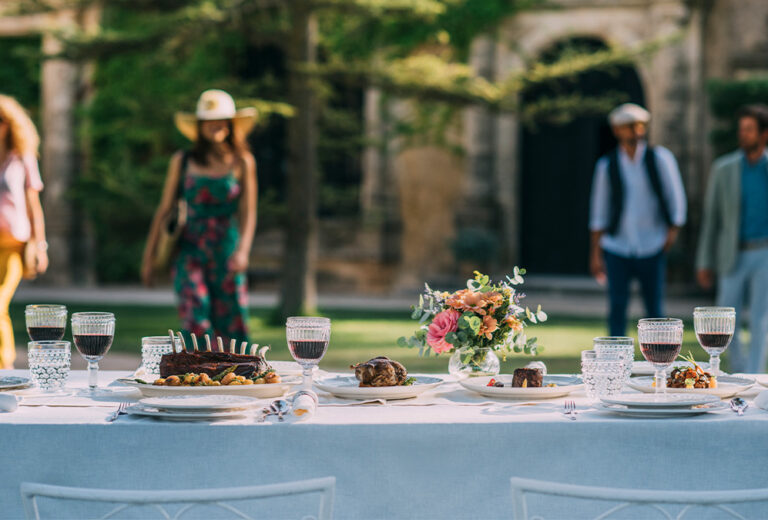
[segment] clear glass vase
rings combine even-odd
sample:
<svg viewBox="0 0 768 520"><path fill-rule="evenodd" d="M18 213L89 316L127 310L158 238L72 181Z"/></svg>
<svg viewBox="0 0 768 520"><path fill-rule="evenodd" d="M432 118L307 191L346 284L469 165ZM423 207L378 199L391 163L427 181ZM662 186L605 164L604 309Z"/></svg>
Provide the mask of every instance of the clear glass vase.
<svg viewBox="0 0 768 520"><path fill-rule="evenodd" d="M458 378L485 376L497 376L500 370L500 363L499 359L493 350L487 346L482 348L464 348L456 350L451 356L449 362L449 373Z"/></svg>

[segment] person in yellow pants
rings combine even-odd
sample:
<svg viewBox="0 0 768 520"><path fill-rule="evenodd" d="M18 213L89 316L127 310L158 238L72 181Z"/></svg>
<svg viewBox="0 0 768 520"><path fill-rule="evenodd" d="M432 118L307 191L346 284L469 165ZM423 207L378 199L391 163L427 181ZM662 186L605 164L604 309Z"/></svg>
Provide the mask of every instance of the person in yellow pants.
<svg viewBox="0 0 768 520"><path fill-rule="evenodd" d="M23 107L12 97L0 94L0 368L12 368L15 357L15 345L12 326L9 314L9 305L24 272L23 257L25 245L29 243L35 255L26 259L34 264L25 271L44 273L48 266L47 245L45 234L44 217L39 195L43 187L37 160L40 139L37 130Z"/></svg>

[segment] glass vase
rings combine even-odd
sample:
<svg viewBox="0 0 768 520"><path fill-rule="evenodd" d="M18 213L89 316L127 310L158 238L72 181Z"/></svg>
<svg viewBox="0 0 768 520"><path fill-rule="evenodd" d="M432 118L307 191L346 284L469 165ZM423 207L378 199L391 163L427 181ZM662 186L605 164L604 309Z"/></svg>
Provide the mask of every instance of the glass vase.
<svg viewBox="0 0 768 520"><path fill-rule="evenodd" d="M449 373L453 376L460 378L486 376L497 376L500 370L500 363L499 359L493 350L487 346L482 348L462 348L455 351L451 356L449 362Z"/></svg>

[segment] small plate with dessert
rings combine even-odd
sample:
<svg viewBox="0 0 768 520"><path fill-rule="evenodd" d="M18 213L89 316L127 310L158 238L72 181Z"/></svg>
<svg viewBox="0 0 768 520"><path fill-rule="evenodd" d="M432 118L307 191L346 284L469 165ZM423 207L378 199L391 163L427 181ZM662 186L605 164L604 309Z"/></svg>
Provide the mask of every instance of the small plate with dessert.
<svg viewBox="0 0 768 520"><path fill-rule="evenodd" d="M510 399L549 399L565 396L582 387L582 381L578 376L562 375L544 375L540 369L534 368L517 368L512 375L499 375L492 377L478 377L459 380L460 384L467 389L487 397Z"/></svg>
<svg viewBox="0 0 768 520"><path fill-rule="evenodd" d="M413 398L443 383L443 379L438 377L416 376L409 376L404 366L400 363L385 357L381 356L349 367L355 370L355 376L338 376L325 378L314 383L316 387L337 397L345 399L365 400L376 399L395 400Z"/></svg>

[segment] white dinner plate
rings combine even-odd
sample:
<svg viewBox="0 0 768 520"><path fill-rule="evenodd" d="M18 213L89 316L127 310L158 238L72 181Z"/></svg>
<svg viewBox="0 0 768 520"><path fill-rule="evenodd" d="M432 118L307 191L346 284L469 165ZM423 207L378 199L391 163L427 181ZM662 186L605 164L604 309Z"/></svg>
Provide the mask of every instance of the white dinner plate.
<svg viewBox="0 0 768 520"><path fill-rule="evenodd" d="M635 375L655 375L655 369L651 363L647 361L633 361L632 374ZM667 369L667 373L671 372L672 368L679 366L684 366L693 367L693 364L687 361L681 361L675 361L671 367ZM698 362L698 364L702 370L707 371L709 370L710 366L708 362Z"/></svg>
<svg viewBox="0 0 768 520"><path fill-rule="evenodd" d="M718 411L728 408L727 402L719 401L690 408L677 407L667 408L632 408L617 404L596 403L595 408L599 410L626 416L641 418L670 418L700 415L706 413Z"/></svg>
<svg viewBox="0 0 768 520"><path fill-rule="evenodd" d="M211 411L242 410L254 406L260 402L257 399L245 396L225 395L204 395L200 396L188 395L177 395L173 396L153 397L141 399L139 403L146 407L151 407L168 411L182 410L191 411Z"/></svg>
<svg viewBox="0 0 768 520"><path fill-rule="evenodd" d="M355 376L336 376L327 378L314 382L316 387L337 397L357 400L380 399L393 400L413 398L428 390L436 387L443 383L443 379L436 377L414 376L416 380L413 385L403 386L371 387L360 387L359 382Z"/></svg>
<svg viewBox="0 0 768 520"><path fill-rule="evenodd" d="M755 384L755 380L749 378L725 375L722 375L717 378L718 383L717 388L690 389L682 388L667 388L667 393L700 394L708 394L717 396L722 399L728 398L748 389ZM656 388L652 386L653 380L652 376L631 377L627 385L631 388L646 393L654 393Z"/></svg>
<svg viewBox="0 0 768 520"><path fill-rule="evenodd" d="M245 417L248 412L243 410L229 411L209 411L205 412L195 411L174 411L164 410L138 404L125 409L126 413L133 415L146 416L175 421L199 421L229 419Z"/></svg>
<svg viewBox="0 0 768 520"><path fill-rule="evenodd" d="M204 395L225 395L246 396L260 398L271 398L283 396L291 388L291 384L283 383L244 385L200 386L158 386L147 383L140 383L132 379L121 378L116 380L122 384L138 389L144 397L155 397L181 395L199 396Z"/></svg>
<svg viewBox="0 0 768 520"><path fill-rule="evenodd" d="M511 399L550 399L565 396L582 387L582 381L578 376L558 375L543 375L542 387L511 387L513 375L498 375L492 378L505 384L505 387L491 387L487 386L492 377L477 377L458 380L464 388L488 397ZM545 386L553 383L557 386L551 387Z"/></svg>
<svg viewBox="0 0 768 520"><path fill-rule="evenodd" d="M11 390L19 390L31 386L31 382L28 378L12 376L5 376L0 378L0 391Z"/></svg>
<svg viewBox="0 0 768 520"><path fill-rule="evenodd" d="M667 394L663 400L657 400L654 394L639 393L641 394L620 394L615 396L600 398L604 404L623 405L632 408L654 409L659 408L672 408L677 407L688 408L720 401L719 397L715 395L705 394L694 394L672 393Z"/></svg>

